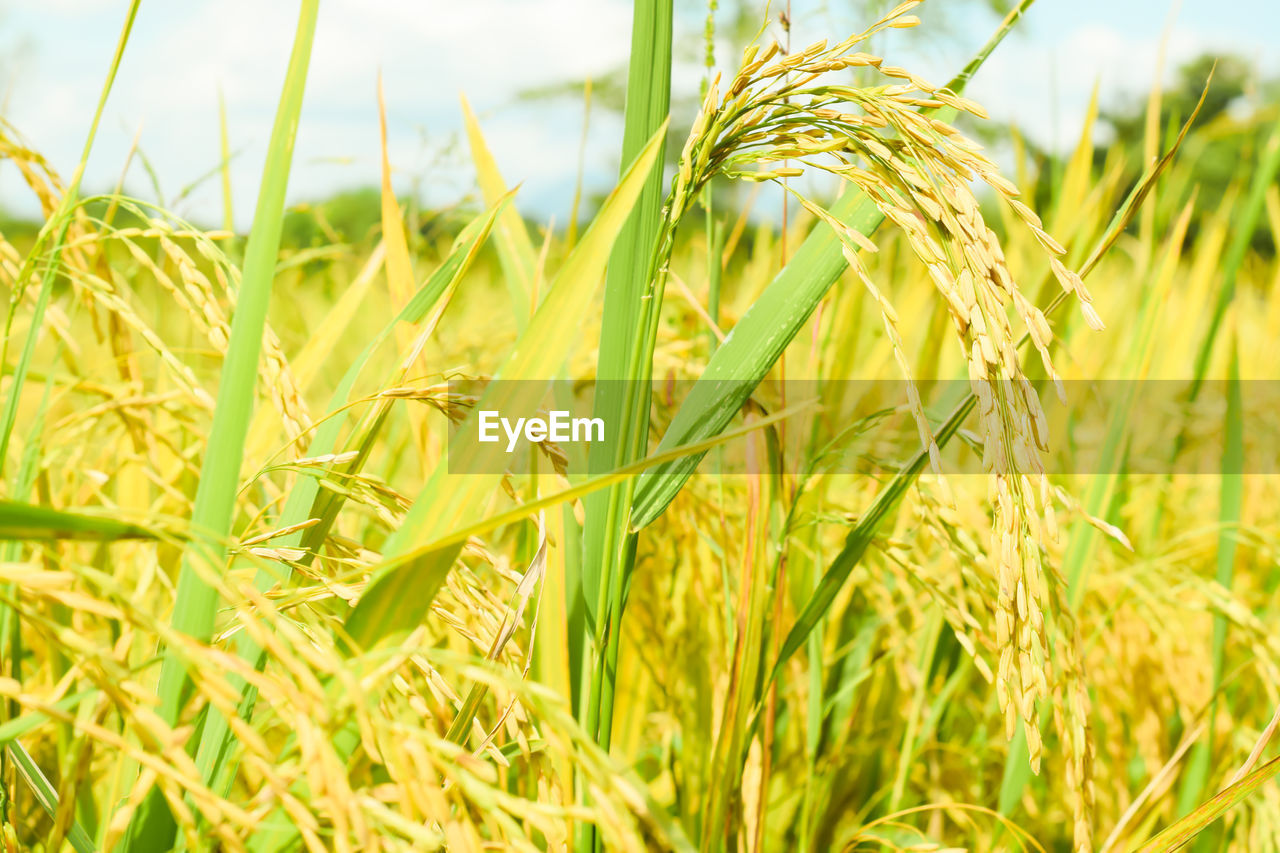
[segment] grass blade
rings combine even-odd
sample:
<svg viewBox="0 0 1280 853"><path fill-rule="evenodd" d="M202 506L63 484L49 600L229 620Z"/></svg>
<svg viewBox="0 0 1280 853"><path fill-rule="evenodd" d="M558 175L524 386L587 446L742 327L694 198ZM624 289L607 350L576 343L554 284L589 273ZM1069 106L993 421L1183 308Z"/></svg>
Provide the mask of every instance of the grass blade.
<svg viewBox="0 0 1280 853"><path fill-rule="evenodd" d="M245 443L252 415L259 358L280 240L287 185L318 12L318 0L303 0L295 40L269 145L254 221L246 248L243 275L222 372L214 418L202 467L191 519L195 538L184 552L171 626L196 638L207 639L212 633L218 601L215 591L198 576L195 560L220 564L231 526ZM171 845L175 828L162 794L154 787L131 825L123 844L125 850L165 850ZM162 664L158 690L161 717L171 725L177 721L189 683L183 661L170 652Z"/></svg>
<svg viewBox="0 0 1280 853"><path fill-rule="evenodd" d="M1280 171L1280 120L1274 127L1257 169L1253 174L1253 179L1244 209L1232 232L1232 237L1223 261L1224 279L1212 312L1207 330L1196 358L1192 376L1198 382L1207 375L1208 364L1220 327L1228 306L1234 297L1237 279L1265 204L1266 194Z"/></svg>
<svg viewBox="0 0 1280 853"><path fill-rule="evenodd" d="M200 541L187 551L180 575L172 626L200 639L210 635L217 603L214 591L200 579L191 564L196 559L219 561L222 544L229 535L245 440L253 408L257 366L279 244L288 176L318 10L318 0L304 0L294 47L272 135L252 231L247 244L245 266L221 377L218 399L190 522ZM161 711L170 723L176 719L185 680L182 664L174 657L166 658L160 682Z"/></svg>
<svg viewBox="0 0 1280 853"><path fill-rule="evenodd" d="M0 504L0 540L55 540L66 539L88 541L110 541L124 539L153 539L161 537L159 533L145 527L102 516L67 512L48 507L3 500Z"/></svg>
<svg viewBox="0 0 1280 853"><path fill-rule="evenodd" d="M1216 581L1224 590L1231 591L1243 504L1243 403L1240 385L1238 344L1233 341L1228 370L1227 404L1224 427L1225 443L1222 464L1219 509L1219 530L1216 554ZM1179 794L1179 813L1186 812L1201 798L1211 778L1216 713L1223 676L1223 666L1228 624L1226 615L1218 610L1214 616L1211 657L1213 699L1208 715L1208 733L1205 739L1196 743L1188 762L1188 769Z"/></svg>
<svg viewBox="0 0 1280 853"><path fill-rule="evenodd" d="M618 427L588 451L588 470L613 470L643 456L647 449L649 404L646 382L651 365L644 360L644 346L653 347L649 336L661 305L661 291L650 293L656 245L664 227L661 168L647 178L640 198L622 232L610 258L597 357L597 378L605 380L594 402L592 415ZM583 660L589 647L595 651L594 665L579 667L578 710L588 735L607 753L612 731L612 690L618 644L605 635L606 616L601 612L607 605L614 610L611 628L615 634L621 618L623 581L635 552L628 539L626 520L635 482L627 481L585 500L579 582L580 601L573 603L583 628ZM627 163L655 131L662 136L670 113L673 0L634 0L621 163ZM576 829L576 847L585 851L597 849L599 841L596 826L582 821ZM588 796L584 779L576 779L576 798L584 803Z"/></svg>
<svg viewBox="0 0 1280 853"><path fill-rule="evenodd" d="M530 315L530 295L533 290L536 265L536 254L525 226L517 210L513 207L502 214L497 227L497 247L518 331L524 331ZM507 187L483 136L480 126L466 98L462 96L461 101L465 128L481 191L487 204L492 205L507 194Z"/></svg>
<svg viewBox="0 0 1280 853"><path fill-rule="evenodd" d="M636 407L637 419L625 418L626 395L637 392L633 382L617 382L612 380L638 380L632 357L646 331L645 313L653 303L644 299L650 268L650 259L662 224L662 169L649 176L635 208L618 239L609 261L597 363L597 378L602 380L592 414L622 428L588 450L591 470L607 470L633 461L644 452L632 453L633 434L647 435L647 406ZM670 109L672 32L672 0L637 0L634 5L621 163L628 163L667 119ZM611 490L585 501L584 548L582 591L588 614L594 619L603 571L607 572L605 550L611 524L615 539L621 532L611 509L620 496Z"/></svg>
<svg viewBox="0 0 1280 853"><path fill-rule="evenodd" d="M560 272L541 306L496 378L515 382L516 394L535 406L542 393L538 386L557 373L582 322L612 246L657 159L665 133L665 124L631 165ZM437 555L376 573L346 621L346 631L359 648L369 649L415 628L425 616L453 557ZM478 514L500 480L500 474L469 474L450 476L444 465L437 468L384 550L390 558L459 527ZM493 390L487 391L458 430L457 445L470 448L491 447L478 443L478 410L496 408ZM495 466L481 464L473 470L495 470Z"/></svg>
<svg viewBox="0 0 1280 853"><path fill-rule="evenodd" d="M812 314L823 297L847 267L839 239L831 229L822 226L811 233L787 265L746 312L715 351L659 443L658 453L672 446L693 443L726 427ZM687 457L649 472L638 481L632 509L632 529L642 529L658 517L697 468L701 458ZM831 207L831 215L863 234L873 233L884 217L871 201L860 194L846 193Z"/></svg>
<svg viewBox="0 0 1280 853"><path fill-rule="evenodd" d="M715 352L662 438L659 449L695 442L725 427L769 371L847 267L841 242L830 228L816 228L792 258L745 313ZM638 481L632 509L631 528L637 530L653 522L665 509L699 465L700 458L684 458L663 469L654 469ZM878 228L884 217L873 203L861 193L846 193L829 209L832 217L868 237ZM947 87L958 94L1035 0L1023 0L1004 20L996 32ZM937 115L946 116L952 111L942 110Z"/></svg>
<svg viewBox="0 0 1280 853"><path fill-rule="evenodd" d="M329 404L329 410L336 413L320 426L309 452L316 455L326 455L335 452L352 388L369 359L382 343L392 337L402 324L418 324L446 293L455 288L474 260L510 199L509 193L493 207L464 228L447 257L403 308L366 347L362 354L349 366ZM206 722L195 761L205 783L223 795L229 792L236 769L227 752L230 742L230 728L226 719L215 713ZM290 493L279 524L283 527L296 525L311 517L320 489L318 476L304 476L297 481ZM237 634L237 655L259 666L264 649L244 632ZM256 697L241 683L242 697L239 715L246 719L252 710ZM264 569L256 577L257 588L264 592L276 579L276 575ZM304 532L300 531L278 540L283 547L296 547L303 544ZM335 515L340 504L325 505Z"/></svg>
<svg viewBox="0 0 1280 853"><path fill-rule="evenodd" d="M22 745L16 740L8 744L8 749L14 760L15 767L34 794L38 802L52 820L58 821L59 799L58 793ZM95 845L88 833L76 822L72 819L66 839L77 853L95 853Z"/></svg>
<svg viewBox="0 0 1280 853"><path fill-rule="evenodd" d="M1136 853L1168 853L1183 847L1229 810L1253 794L1280 771L1280 756L1268 762L1238 782L1228 787L1203 804L1194 811L1168 827L1143 845Z"/></svg>
<svg viewBox="0 0 1280 853"><path fill-rule="evenodd" d="M79 187L105 106L112 87L140 5L140 0L132 0L118 41L77 168L57 210L42 229L36 246L24 261L23 268L15 280L19 287L26 281L33 265L50 234L54 235L48 250L52 260L44 272L37 301L23 349L13 373L10 392L0 416L0 473L3 470L22 392L59 266L57 259L79 197ZM0 364L7 364L7 354L14 318L21 301L19 291L11 295L11 308L7 320L3 344L0 348Z"/></svg>

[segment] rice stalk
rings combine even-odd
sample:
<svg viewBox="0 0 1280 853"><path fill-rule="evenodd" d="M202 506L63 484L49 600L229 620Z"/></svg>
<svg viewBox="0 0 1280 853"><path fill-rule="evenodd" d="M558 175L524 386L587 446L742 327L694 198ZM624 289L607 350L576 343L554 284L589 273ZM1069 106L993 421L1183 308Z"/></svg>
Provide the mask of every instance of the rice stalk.
<svg viewBox="0 0 1280 853"><path fill-rule="evenodd" d="M1091 327L1102 327L1080 278L1055 259L1064 252L979 149L950 126L918 111L947 107L986 117L980 107L947 89L940 89L856 47L887 27L912 27L919 21L908 14L918 3L902 3L867 30L830 47L821 42L778 60L779 46L747 48L740 70L720 97L717 80L711 85L682 152L651 268L643 354L654 352L658 313L677 224L713 175L752 180L781 180L817 168L846 180L886 218L900 228L947 303L960 344L966 352L984 438L983 467L992 475L990 499L995 507L995 544L999 598L996 620L997 647L1002 651L995 685L1010 739L1021 717L1034 770L1040 763L1038 707L1049 691L1048 643L1044 623L1051 583L1041 568L1042 523L1054 527L1049 485L1038 455L1047 449L1047 426L1037 395L1022 370L1006 309L1021 317L1049 375L1057 381L1049 355L1051 333L1043 314L1017 289L994 232L986 226L968 182L976 177L996 191L1051 257L1052 270L1065 292L1075 294ZM803 206L835 231L845 259L877 303L898 364L907 380L912 413L935 470L940 470L939 454L896 331L897 312L866 272L857 252L876 250L875 243L816 204L797 194ZM850 67L874 69L889 82L873 87L843 86L822 81L824 75ZM602 720L601 742L608 744L608 692L593 688L587 721ZM615 590L605 621L614 633L622 613L619 578L600 588ZM623 409L625 423L647 407L634 402ZM596 674L617 667L615 658L598 662ZM596 646L616 650L616 639L604 641L598 632ZM597 694L606 701L597 711Z"/></svg>

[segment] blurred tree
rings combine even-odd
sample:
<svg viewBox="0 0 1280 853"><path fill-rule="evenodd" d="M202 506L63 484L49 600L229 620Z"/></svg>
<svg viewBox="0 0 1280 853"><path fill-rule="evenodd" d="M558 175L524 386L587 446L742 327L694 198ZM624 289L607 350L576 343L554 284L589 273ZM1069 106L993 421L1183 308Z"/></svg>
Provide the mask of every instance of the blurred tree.
<svg viewBox="0 0 1280 853"><path fill-rule="evenodd" d="M1199 99L1212 70L1213 78L1198 119L1199 126L1203 128L1225 114L1230 107L1246 94L1246 88L1256 73L1249 63L1240 57L1204 54L1183 64L1176 72L1175 83L1162 94L1161 124L1180 123L1190 115ZM1101 116L1114 131L1118 140L1141 140L1146 116L1147 98L1132 99L1116 108L1100 110Z"/></svg>
<svg viewBox="0 0 1280 853"><path fill-rule="evenodd" d="M355 242L364 239L374 228L379 226L381 218L381 195L378 187L367 187L339 192L324 201L297 205L286 214L283 225L282 242L289 247L304 248L322 243Z"/></svg>
<svg viewBox="0 0 1280 853"><path fill-rule="evenodd" d="M1277 106L1277 81L1261 79L1257 68L1239 56L1203 54L1179 66L1173 84L1162 93L1159 126L1167 139L1187 120L1204 93L1204 103L1181 155L1194 163L1197 213L1188 236L1193 240L1203 216L1217 210L1233 187L1244 192L1253 171L1244 164L1256 162L1274 123ZM1136 181L1145 164L1140 161L1146 124L1147 98L1134 98L1099 113L1113 135L1113 142L1128 152L1130 178ZM1269 253L1275 249L1265 217L1254 236L1254 249ZM1101 147L1094 155L1099 165L1108 152Z"/></svg>
<svg viewBox="0 0 1280 853"><path fill-rule="evenodd" d="M1202 54L1181 65L1174 74L1174 82L1162 92L1158 125L1163 149L1195 109L1213 69L1213 75L1200 112L1179 156L1194 164L1194 180L1182 189L1186 192L1196 191L1196 209L1187 236L1194 242L1204 215L1216 211L1233 188L1242 192L1253 171L1242 164L1256 163L1280 109L1280 80L1264 79L1250 62L1238 56ZM1125 155L1127 181L1135 183L1144 169L1143 153L1149 96L1142 93L1099 108L1099 142L1093 154L1097 169L1119 150ZM1057 179L1070 152L1054 152L1025 137L1022 141L1031 172L1042 177L1036 181L1033 208L1049 209ZM985 144L996 148L1009 138L1011 128L994 122L961 122L962 127ZM1254 236L1254 249L1267 254L1276 250L1265 217ZM1174 211L1186 202L1185 198L1161 207L1161 211Z"/></svg>

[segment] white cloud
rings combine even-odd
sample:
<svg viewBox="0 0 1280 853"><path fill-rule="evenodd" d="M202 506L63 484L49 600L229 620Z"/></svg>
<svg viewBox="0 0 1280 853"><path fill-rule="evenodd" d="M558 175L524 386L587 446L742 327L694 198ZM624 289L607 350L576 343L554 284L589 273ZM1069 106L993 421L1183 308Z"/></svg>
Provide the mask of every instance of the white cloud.
<svg viewBox="0 0 1280 853"><path fill-rule="evenodd" d="M460 128L458 93L465 92L481 115L509 107L520 89L601 74L626 61L631 13L625 2L484 0L462 3L416 2L409 0L332 0L321 6L291 184L293 198L326 194L333 186L376 182L378 155L376 80L381 70L387 95L392 161L401 169L424 163L422 135L439 141ZM218 163L217 92L226 97L232 147L242 151L234 166L234 191L243 226L250 210L295 27L296 4L225 0L200 4L144 4L112 94L87 179L89 187L113 183L135 131L142 127L142 145L171 194ZM52 30L31 32L42 48L18 85L9 116L62 171L73 169L116 32L99 26L93 36L102 65L90 67L74 39L54 39ZM508 121L489 139L511 181L525 178L541 185L576 173L581 108L552 104L546 108L553 125L526 108L518 126ZM189 212L213 220L220 208L216 188L195 195ZM94 0L62 0L54 14L101 11ZM451 175L434 183L468 186ZM119 27L110 14L102 14L104 25ZM337 158L348 158L350 166L333 165ZM66 62L77 49L75 68Z"/></svg>
<svg viewBox="0 0 1280 853"><path fill-rule="evenodd" d="M436 162L439 146L460 128L457 94L465 92L478 113L508 182L525 181L521 204L542 214L567 210L577 168L582 111L574 99L518 104L515 93L528 88L599 75L624 65L629 47L630 4L622 0L327 0L322 5L291 185L292 198L320 197L336 187L376 182L378 160L375 85L379 69L384 76L389 115L391 156L403 185L417 172L434 202L445 202L467 190L472 180L464 158ZM296 23L297 3L223 0L203 3L144 3L107 111L87 179L90 189L113 184L135 132L142 127L142 144L170 195L218 164L217 91L225 93L233 148L242 151L232 169L240 224L246 226ZM1039 142L1070 145L1096 79L1107 96L1144 94L1154 76L1163 14L1142 17L1142 33L1118 23L1088 23L1080 13L1052 27L1028 18L1031 28L1005 42L974 81L971 92L998 119L1013 119ZM121 21L123 0L32 0L7 15L0 50L27 42L34 46L20 66L7 116L65 173L74 167ZM958 63L923 26L918 35L902 33L881 46L893 60L940 82ZM1248 28L1213 33L1187 24L1173 29L1166 69L1210 47L1228 46L1268 58ZM595 109L586 164L592 189L605 189L617 171L618 118ZM797 37L818 38L848 23L798 1ZM215 222L220 214L219 188L213 183L194 194L184 212ZM676 91L695 93L702 72L694 60L677 65ZM18 206L12 171L0 177L5 205ZM987 22L952 17L980 43ZM737 51L721 43L716 51L723 65L736 62ZM129 186L144 193L144 173L135 167ZM678 27L702 26L691 12L677 20Z"/></svg>
<svg viewBox="0 0 1280 853"><path fill-rule="evenodd" d="M1053 42L1010 40L993 56L974 79L969 94L987 107L994 118L1014 122L1036 141L1061 147L1074 145L1096 83L1104 106L1144 97L1151 90L1159 69L1163 68L1161 79L1168 84L1178 66L1202 53L1229 47L1188 29L1176 28L1169 35L1161 62L1162 36L1158 33L1139 37L1102 24L1086 24L1063 34Z"/></svg>

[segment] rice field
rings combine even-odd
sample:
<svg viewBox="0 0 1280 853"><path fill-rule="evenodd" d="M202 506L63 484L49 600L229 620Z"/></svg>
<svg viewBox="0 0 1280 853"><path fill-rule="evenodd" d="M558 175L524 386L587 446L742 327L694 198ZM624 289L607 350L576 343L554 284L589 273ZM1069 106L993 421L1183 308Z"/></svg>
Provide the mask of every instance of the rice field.
<svg viewBox="0 0 1280 853"><path fill-rule="evenodd" d="M318 209L288 208L288 183L320 3L303 0L249 232L185 221L147 199L82 186L83 171L139 6L130 4L79 165L48 162L15 126L0 124L0 151L42 207L42 222L0 232L0 279L6 298L0 413L0 846L2 851L783 850L1280 851L1280 604L1273 342L1280 334L1280 112L1219 110L1168 115L1166 93L1151 91L1140 137L1098 144L1096 100L1072 152L1046 165L964 91L1033 1L1023 0L952 80L927 80L875 52L885 30L922 26L914 1L806 48L776 43L770 28L709 71L692 122L672 119L672 3L636 0L618 183L581 224L559 229L528 219L465 98L461 106L478 201L439 226L393 189L383 112L379 211L368 233L338 234ZM1207 152L1222 140L1246 140L1218 199L1203 187ZM989 125L1004 135L998 157L974 140ZM756 202L765 193L787 201L781 222ZM230 188L226 124L220 180Z"/></svg>

